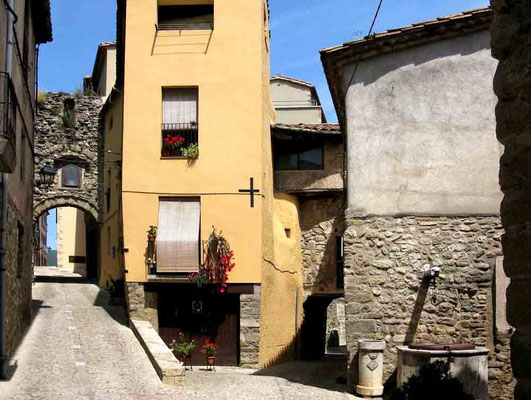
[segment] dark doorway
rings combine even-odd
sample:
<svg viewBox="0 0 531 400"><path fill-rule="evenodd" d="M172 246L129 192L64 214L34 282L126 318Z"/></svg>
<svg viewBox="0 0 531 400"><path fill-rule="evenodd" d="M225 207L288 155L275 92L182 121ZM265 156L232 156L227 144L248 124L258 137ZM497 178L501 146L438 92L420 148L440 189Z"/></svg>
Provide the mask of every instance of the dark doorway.
<svg viewBox="0 0 531 400"><path fill-rule="evenodd" d="M205 361L204 357L200 352L200 346L206 339L220 346L216 359L217 365L230 366L239 366L239 295L229 294L214 294L207 290L199 290L193 285L167 284L165 288L159 291L158 308L159 324L159 334L165 343L169 343L172 339L176 339L181 332L188 337L196 341L198 346L192 353L192 365L204 365Z"/></svg>
<svg viewBox="0 0 531 400"><path fill-rule="evenodd" d="M301 329L301 358L304 360L319 360L325 355L326 347L326 335L327 313L327 308L334 299L334 297L318 296L309 296L304 304L304 317Z"/></svg>
<svg viewBox="0 0 531 400"><path fill-rule="evenodd" d="M95 281L99 281L99 245L100 241L99 232L99 227L97 223L91 218L86 218L86 269L87 267L86 273L87 279Z"/></svg>

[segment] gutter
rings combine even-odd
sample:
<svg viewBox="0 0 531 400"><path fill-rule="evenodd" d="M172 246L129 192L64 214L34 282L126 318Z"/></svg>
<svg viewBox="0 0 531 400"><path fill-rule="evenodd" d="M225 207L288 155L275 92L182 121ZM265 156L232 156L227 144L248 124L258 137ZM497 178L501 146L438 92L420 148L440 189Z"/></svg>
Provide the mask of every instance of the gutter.
<svg viewBox="0 0 531 400"><path fill-rule="evenodd" d="M6 302L6 275L5 258L7 250L6 242L8 210L8 174L3 172L1 183L1 215L0 238L0 378L4 379L7 378L7 373L8 359L6 341L5 312ZM14 37L13 33L14 25L18 18L13 9L14 5L14 0L4 0L4 4L8 12L7 31L5 71L11 75L13 53L12 49Z"/></svg>

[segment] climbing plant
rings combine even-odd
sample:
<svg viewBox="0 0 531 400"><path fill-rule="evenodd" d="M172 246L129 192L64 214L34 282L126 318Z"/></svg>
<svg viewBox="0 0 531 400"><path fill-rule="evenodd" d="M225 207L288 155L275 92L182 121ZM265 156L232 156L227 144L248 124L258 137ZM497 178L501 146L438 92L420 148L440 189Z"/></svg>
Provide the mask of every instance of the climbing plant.
<svg viewBox="0 0 531 400"><path fill-rule="evenodd" d="M229 242L223 237L222 232L217 233L214 227L208 238L203 244L203 258L204 262L200 266L199 271L190 274L190 279L200 287L204 285L213 285L216 290L222 293L226 291L229 272L236 266L233 260L234 254L230 247Z"/></svg>

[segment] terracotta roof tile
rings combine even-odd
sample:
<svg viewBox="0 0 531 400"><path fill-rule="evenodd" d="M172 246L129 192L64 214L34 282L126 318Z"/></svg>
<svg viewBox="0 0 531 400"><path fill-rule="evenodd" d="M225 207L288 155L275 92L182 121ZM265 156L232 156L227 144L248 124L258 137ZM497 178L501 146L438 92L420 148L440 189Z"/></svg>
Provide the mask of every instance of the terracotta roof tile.
<svg viewBox="0 0 531 400"><path fill-rule="evenodd" d="M288 124L282 123L272 124L272 129L278 129L295 131L299 131L319 133L341 134L341 129L339 124L325 123L317 124L303 123Z"/></svg>

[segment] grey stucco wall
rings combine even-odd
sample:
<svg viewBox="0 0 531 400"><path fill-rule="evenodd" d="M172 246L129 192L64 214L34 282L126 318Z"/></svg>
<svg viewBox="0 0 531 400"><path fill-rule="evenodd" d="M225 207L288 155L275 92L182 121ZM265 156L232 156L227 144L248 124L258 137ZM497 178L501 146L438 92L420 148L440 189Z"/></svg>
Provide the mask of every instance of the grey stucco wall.
<svg viewBox="0 0 531 400"><path fill-rule="evenodd" d="M499 157L503 147L496 141L494 111L496 100L492 87L492 83L497 63L490 55L490 33L485 31L387 54L361 62L347 94L348 176L348 206L351 211L377 215L420 214L448 215L455 214L498 214L501 195L497 182ZM347 85L352 73L352 65L343 71Z"/></svg>

